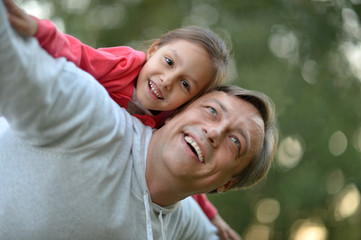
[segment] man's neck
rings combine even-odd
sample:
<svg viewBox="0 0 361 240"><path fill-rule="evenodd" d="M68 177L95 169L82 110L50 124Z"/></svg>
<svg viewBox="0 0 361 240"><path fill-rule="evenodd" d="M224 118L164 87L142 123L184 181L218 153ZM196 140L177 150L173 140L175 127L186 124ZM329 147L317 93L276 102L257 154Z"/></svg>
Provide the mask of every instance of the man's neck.
<svg viewBox="0 0 361 240"><path fill-rule="evenodd" d="M152 201L156 204L163 207L171 205L191 195L180 189L180 185L179 185L174 177L170 175L166 168L163 165L161 160L159 160L159 154L156 153L157 148L156 144L158 143L157 139L159 130L154 131L149 144L148 152L147 156L146 173L146 180Z"/></svg>
<svg viewBox="0 0 361 240"><path fill-rule="evenodd" d="M188 196L178 196L179 193L178 193L174 191L170 190L169 185L165 184L159 184L159 181L154 180L154 178L151 178L149 182L147 177L147 181L148 187L153 204L154 203L160 206L165 207L174 204L179 201L183 199Z"/></svg>

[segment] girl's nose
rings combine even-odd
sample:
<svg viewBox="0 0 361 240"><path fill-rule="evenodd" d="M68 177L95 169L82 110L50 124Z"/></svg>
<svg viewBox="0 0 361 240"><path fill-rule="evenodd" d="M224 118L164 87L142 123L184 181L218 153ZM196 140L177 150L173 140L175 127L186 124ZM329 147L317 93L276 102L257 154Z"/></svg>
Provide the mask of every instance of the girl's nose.
<svg viewBox="0 0 361 240"><path fill-rule="evenodd" d="M174 75L172 74L163 74L160 78L161 85L165 88L169 88L171 87L173 82L174 82Z"/></svg>

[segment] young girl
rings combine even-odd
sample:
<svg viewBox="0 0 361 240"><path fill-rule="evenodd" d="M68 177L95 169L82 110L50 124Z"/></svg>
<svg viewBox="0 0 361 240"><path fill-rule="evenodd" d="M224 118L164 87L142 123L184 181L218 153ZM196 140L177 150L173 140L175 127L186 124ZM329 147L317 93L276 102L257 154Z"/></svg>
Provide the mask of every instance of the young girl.
<svg viewBox="0 0 361 240"><path fill-rule="evenodd" d="M81 42L75 38L57 31L56 27L48 20L39 20L23 12L8 0L9 9L13 9L9 15L9 19L15 29L24 36L33 36L37 38L41 46L53 57L64 57L92 75L104 86L113 100L137 117L146 125L153 127L159 127L169 115L169 111L174 110L222 82L226 75L228 62L228 54L225 44L218 36L208 29L197 27L182 28L171 31L164 35L152 44L146 53L124 46L95 49Z"/></svg>
<svg viewBox="0 0 361 240"><path fill-rule="evenodd" d="M64 57L92 75L105 87L112 99L129 112L138 118L145 124L153 128L161 126L164 121L172 111L178 108L222 82L226 75L229 56L224 42L210 30L199 27L191 27L176 29L165 34L151 45L146 53L124 46L95 49L82 43L74 37L59 32L49 20L39 20L25 13L10 0L4 1L8 8L10 22L19 33L25 36L35 36L43 48L54 57ZM205 195L194 196L208 217L219 230L222 238L241 239L221 218L214 207L207 199Z"/></svg>

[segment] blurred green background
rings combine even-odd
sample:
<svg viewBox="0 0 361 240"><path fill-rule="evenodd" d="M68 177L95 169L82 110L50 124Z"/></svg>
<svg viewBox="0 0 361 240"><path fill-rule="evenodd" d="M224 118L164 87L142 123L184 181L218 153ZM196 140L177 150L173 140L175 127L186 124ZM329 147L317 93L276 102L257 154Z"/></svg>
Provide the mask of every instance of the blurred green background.
<svg viewBox="0 0 361 240"><path fill-rule="evenodd" d="M151 0L17 0L20 5L30 13L40 18L48 18L55 22L59 29L96 48L127 45L137 48L138 42L156 38L169 30L187 25L199 25L211 28L220 34L232 48L232 72L229 83L264 92L270 96L276 104L280 130L280 141L275 161L267 178L254 188L209 197L225 220L246 240L280 240L284 239L301 240L361 240L361 212L360 208L361 166L361 28L360 24L361 0L257 0L251 1L229 0L195 0L191 1Z"/></svg>

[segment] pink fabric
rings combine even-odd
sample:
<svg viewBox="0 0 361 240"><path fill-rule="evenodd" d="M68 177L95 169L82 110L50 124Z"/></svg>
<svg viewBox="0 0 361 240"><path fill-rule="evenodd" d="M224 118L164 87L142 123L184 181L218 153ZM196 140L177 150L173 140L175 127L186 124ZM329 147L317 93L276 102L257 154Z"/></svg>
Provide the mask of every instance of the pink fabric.
<svg viewBox="0 0 361 240"><path fill-rule="evenodd" d="M194 195L192 196L198 203L208 218L211 220L218 214L218 212L217 210L208 199L206 195L204 194L197 194L199 195Z"/></svg>

